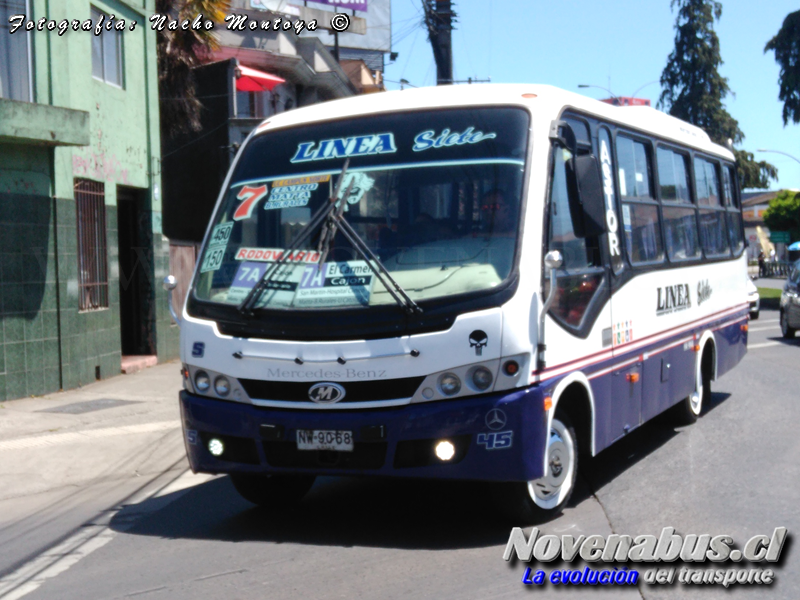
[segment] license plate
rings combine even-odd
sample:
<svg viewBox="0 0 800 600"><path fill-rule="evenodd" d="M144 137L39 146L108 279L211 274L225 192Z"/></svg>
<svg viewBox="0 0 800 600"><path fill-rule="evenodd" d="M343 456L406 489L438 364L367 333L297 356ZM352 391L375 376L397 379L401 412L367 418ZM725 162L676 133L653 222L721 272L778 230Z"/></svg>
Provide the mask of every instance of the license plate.
<svg viewBox="0 0 800 600"><path fill-rule="evenodd" d="M354 450L353 439L353 435L351 431L332 430L297 430L297 444L298 450L324 450L347 451L351 452Z"/></svg>

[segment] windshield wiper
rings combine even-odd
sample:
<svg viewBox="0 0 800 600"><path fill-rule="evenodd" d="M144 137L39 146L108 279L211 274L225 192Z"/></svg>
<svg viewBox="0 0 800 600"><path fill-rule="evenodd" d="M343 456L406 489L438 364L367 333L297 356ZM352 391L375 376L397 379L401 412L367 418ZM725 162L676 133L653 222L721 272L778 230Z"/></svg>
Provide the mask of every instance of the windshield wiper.
<svg viewBox="0 0 800 600"><path fill-rule="evenodd" d="M351 180L345 193L339 200L340 191L349 165L349 157L345 162L334 192L329 201L318 210L300 231L297 238L290 247L282 254L281 258L268 268L238 308L239 312L247 316L253 316L253 307L259 298L268 287L270 281L301 245L309 238L320 223L324 223L318 246L320 255L318 268L321 268L328 254L335 235L339 229L356 251L364 260L396 302L410 315L424 311L411 299L405 291L391 276L387 269L343 216L348 196L353 184Z"/></svg>
<svg viewBox="0 0 800 600"><path fill-rule="evenodd" d="M417 305L408 295L405 291L391 276L389 272L380 260L370 249L360 236L344 218L342 209L333 212L329 218L335 221L342 233L374 273L394 299L409 315L423 312L422 308Z"/></svg>
<svg viewBox="0 0 800 600"><path fill-rule="evenodd" d="M245 316L253 316L253 307L264 292L268 287L270 281L289 260L300 247L313 233L317 227L336 207L336 201L349 165L349 158L346 158L344 165L332 197L317 210L306 224L302 227L293 243L282 254L280 259L270 265L259 279L256 284L238 307L238 311Z"/></svg>

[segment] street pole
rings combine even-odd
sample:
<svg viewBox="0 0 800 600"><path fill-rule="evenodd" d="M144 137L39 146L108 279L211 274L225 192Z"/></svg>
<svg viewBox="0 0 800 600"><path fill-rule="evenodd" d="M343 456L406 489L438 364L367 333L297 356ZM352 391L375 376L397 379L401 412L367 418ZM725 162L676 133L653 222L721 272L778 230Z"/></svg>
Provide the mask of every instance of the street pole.
<svg viewBox="0 0 800 600"><path fill-rule="evenodd" d="M756 151L761 152L768 152L781 154L790 158L794 160L799 163L800 163L800 159L799 159L792 155L782 151L766 149L759 149Z"/></svg>

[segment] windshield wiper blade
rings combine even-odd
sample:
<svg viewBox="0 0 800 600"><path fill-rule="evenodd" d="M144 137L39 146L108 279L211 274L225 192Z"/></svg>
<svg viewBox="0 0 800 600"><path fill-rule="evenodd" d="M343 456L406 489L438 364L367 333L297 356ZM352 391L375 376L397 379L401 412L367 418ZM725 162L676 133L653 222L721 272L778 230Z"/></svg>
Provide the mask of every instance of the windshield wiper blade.
<svg viewBox="0 0 800 600"><path fill-rule="evenodd" d="M423 312L422 308L413 301L402 287L394 280L389 272L380 260L370 249L360 236L344 218L340 210L331 216L336 220L341 231L345 237L362 257L397 303L410 315Z"/></svg>
<svg viewBox="0 0 800 600"><path fill-rule="evenodd" d="M349 158L346 158L344 165L332 197L317 210L306 225L302 227L293 243L281 255L280 259L270 265L259 279L256 284L238 307L238 311L245 316L253 316L253 307L267 288L270 281L289 260L305 241L312 235L315 230L336 207L336 200L349 165Z"/></svg>

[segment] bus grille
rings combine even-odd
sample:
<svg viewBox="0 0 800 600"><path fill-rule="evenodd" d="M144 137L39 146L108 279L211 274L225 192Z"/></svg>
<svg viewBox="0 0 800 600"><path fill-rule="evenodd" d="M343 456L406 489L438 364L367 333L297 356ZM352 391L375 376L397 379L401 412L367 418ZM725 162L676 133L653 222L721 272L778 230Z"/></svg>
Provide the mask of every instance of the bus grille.
<svg viewBox="0 0 800 600"><path fill-rule="evenodd" d="M359 381L347 382L336 382L344 388L346 393L344 399L337 404L379 401L412 397L425 377L411 377L386 380ZM239 379L241 384L250 398L267 400L309 403L309 390L317 381L303 382L270 381L246 379Z"/></svg>

